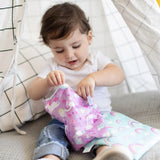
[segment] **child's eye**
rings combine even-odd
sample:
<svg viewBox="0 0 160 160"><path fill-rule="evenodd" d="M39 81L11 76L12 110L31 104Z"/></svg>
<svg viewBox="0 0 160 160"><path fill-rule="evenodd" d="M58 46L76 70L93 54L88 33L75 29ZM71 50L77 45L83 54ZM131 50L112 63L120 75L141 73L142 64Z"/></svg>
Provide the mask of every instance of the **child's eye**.
<svg viewBox="0 0 160 160"><path fill-rule="evenodd" d="M65 50L58 50L60 51L56 51L56 53L61 53Z"/></svg>
<svg viewBox="0 0 160 160"><path fill-rule="evenodd" d="M73 46L74 50L75 49L80 47L80 44L78 45Z"/></svg>

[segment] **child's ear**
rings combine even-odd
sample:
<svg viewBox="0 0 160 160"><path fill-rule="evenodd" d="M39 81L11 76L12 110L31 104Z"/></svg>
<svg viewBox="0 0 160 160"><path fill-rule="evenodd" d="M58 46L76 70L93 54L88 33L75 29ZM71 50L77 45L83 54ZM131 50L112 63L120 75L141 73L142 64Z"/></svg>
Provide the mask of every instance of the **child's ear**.
<svg viewBox="0 0 160 160"><path fill-rule="evenodd" d="M89 45L91 45L92 39L93 37L91 29L88 33L88 41Z"/></svg>

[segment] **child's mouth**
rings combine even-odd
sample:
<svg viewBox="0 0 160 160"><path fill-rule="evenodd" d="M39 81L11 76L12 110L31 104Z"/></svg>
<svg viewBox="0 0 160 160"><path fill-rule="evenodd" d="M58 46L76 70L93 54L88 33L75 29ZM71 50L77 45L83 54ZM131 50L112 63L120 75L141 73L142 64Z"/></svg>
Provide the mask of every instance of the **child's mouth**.
<svg viewBox="0 0 160 160"><path fill-rule="evenodd" d="M72 65L76 64L77 60L75 60L67 62L71 65Z"/></svg>

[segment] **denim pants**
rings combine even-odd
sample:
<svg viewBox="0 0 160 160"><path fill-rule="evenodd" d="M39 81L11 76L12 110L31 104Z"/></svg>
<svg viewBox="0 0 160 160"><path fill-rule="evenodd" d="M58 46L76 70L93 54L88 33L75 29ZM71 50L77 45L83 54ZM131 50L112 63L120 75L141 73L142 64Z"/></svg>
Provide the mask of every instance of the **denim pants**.
<svg viewBox="0 0 160 160"><path fill-rule="evenodd" d="M55 119L52 119L48 124L47 126L43 128L41 132L38 140L36 150L35 148L33 160L36 160L45 156L46 155L55 155L59 157L60 159L65 160L67 159L69 155L69 151L73 150L72 149L72 147L70 143L65 134L65 125L61 122ZM93 158L94 157L96 156L96 149L101 145L93 145L93 146L90 151Z"/></svg>
<svg viewBox="0 0 160 160"><path fill-rule="evenodd" d="M49 123L45 128L43 128L41 132L38 140L37 147L35 150L34 154L34 158L32 159L36 160L45 156L45 155L49 155L49 154L58 156L59 157L63 160L66 160L69 155L69 150L71 149L71 145L68 140L65 134L64 128L65 128L64 124L55 119L52 119Z"/></svg>

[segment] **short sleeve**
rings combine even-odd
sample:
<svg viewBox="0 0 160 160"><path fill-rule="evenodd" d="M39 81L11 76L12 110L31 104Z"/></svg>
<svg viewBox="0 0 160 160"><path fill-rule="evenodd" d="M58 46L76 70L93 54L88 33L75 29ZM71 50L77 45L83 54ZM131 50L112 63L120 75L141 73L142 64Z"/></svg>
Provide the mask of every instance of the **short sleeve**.
<svg viewBox="0 0 160 160"><path fill-rule="evenodd" d="M51 73L51 71L56 69L56 64L54 58L51 58L46 61L47 62L44 66L42 70L38 75L38 77L40 77L44 79L45 77L46 79L46 75L47 76L50 71Z"/></svg>
<svg viewBox="0 0 160 160"><path fill-rule="evenodd" d="M97 64L97 69L100 70L104 69L104 67L110 63L112 63L110 59L111 58L109 58L101 53L102 52L97 52L96 56Z"/></svg>

